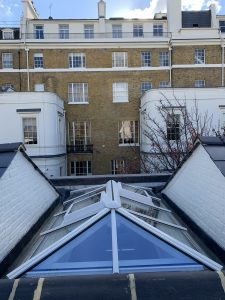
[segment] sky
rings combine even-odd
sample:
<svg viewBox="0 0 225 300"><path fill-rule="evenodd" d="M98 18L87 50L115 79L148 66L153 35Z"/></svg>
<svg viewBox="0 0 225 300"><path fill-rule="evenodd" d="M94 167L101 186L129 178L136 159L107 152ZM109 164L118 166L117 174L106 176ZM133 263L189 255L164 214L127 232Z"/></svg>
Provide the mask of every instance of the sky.
<svg viewBox="0 0 225 300"><path fill-rule="evenodd" d="M87 18L85 19L97 18L97 4L98 0L33 0L35 6L40 18L48 18L51 10L51 16L56 19L59 18L77 19ZM105 0L107 7L107 18L114 17L137 18L152 18L155 12L166 12L166 0ZM21 0L0 0L0 24L12 25L13 24L18 26L21 14ZM182 0L183 10L195 10L206 9L213 1L217 6L218 14L225 14L225 0Z"/></svg>

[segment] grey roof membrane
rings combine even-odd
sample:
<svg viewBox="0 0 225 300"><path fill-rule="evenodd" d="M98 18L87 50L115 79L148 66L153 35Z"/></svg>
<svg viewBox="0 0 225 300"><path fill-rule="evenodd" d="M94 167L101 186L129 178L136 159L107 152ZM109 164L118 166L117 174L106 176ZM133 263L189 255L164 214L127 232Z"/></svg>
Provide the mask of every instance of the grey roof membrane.
<svg viewBox="0 0 225 300"><path fill-rule="evenodd" d="M211 11L185 11L183 12L182 13L182 28L191 28L195 27L202 28L206 28L211 27Z"/></svg>
<svg viewBox="0 0 225 300"><path fill-rule="evenodd" d="M225 137L201 137L200 140L202 145L210 156L211 158L214 162L223 175L225 176Z"/></svg>
<svg viewBox="0 0 225 300"><path fill-rule="evenodd" d="M16 153L16 152L21 144L22 143L11 143L9 144L0 144L0 179L5 172L9 166L14 157L15 157Z"/></svg>

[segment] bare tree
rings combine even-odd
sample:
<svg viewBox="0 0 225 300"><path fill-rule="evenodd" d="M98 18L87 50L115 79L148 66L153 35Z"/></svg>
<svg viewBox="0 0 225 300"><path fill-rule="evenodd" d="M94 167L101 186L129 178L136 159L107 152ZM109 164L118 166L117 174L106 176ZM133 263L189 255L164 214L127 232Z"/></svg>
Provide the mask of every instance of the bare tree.
<svg viewBox="0 0 225 300"><path fill-rule="evenodd" d="M145 172L158 172L167 171L172 172L176 169L187 154L191 151L198 136L204 136L215 135L216 130L212 128L212 124L213 116L208 113L208 110L203 114L200 113L196 99L193 102L194 104L188 112L185 99L183 102L175 98L172 102L162 94L163 98L159 103L156 109L158 113L158 117L150 114L143 111L141 112L144 120L144 124L142 124L142 132L148 146L147 150L141 152L141 160L142 170Z"/></svg>

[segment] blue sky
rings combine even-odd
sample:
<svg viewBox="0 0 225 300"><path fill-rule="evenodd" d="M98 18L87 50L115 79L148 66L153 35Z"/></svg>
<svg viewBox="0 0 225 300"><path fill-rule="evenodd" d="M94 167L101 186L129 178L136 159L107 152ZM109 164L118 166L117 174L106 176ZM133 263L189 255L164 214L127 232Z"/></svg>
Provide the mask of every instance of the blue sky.
<svg viewBox="0 0 225 300"><path fill-rule="evenodd" d="M52 5L51 14L53 18L97 18L97 4L98 0L33 0L35 6L39 14L39 18L48 18L50 14L50 10L49 6ZM166 0L105 0L107 4L107 18L112 17L142 18L151 17L156 12L165 11L166 7ZM21 0L0 0L0 23L1 25L7 22L13 24L18 23L21 15ZM206 9L210 2L216 2L218 5L219 14L225 14L225 0L182 0L183 8L191 10Z"/></svg>

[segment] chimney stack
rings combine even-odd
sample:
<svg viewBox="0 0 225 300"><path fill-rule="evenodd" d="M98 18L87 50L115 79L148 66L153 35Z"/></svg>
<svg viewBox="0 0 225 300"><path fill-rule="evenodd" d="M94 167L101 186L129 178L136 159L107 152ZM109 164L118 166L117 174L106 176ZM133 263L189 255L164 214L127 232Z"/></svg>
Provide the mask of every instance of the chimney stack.
<svg viewBox="0 0 225 300"><path fill-rule="evenodd" d="M181 0L167 0L167 11L168 27L168 31L176 34L176 33L180 32L179 31L182 27L182 17L181 4Z"/></svg>
<svg viewBox="0 0 225 300"><path fill-rule="evenodd" d="M104 0L100 0L98 3L98 18L101 19L105 19L106 17L106 2L105 4Z"/></svg>

